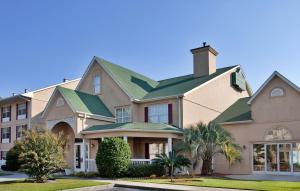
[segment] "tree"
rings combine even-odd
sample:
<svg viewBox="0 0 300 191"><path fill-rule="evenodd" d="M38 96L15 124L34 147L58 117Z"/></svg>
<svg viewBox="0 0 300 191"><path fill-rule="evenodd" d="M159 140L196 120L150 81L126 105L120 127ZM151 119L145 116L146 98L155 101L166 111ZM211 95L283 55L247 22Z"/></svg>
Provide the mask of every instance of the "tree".
<svg viewBox="0 0 300 191"><path fill-rule="evenodd" d="M168 170L169 176L171 176L171 180L173 179L174 171L177 168L181 170L185 167L189 167L191 164L190 160L182 155L179 154L174 151L172 151L167 154L166 153L158 154L157 154L155 159L153 159L153 163L156 164L158 164L162 166L166 169Z"/></svg>
<svg viewBox="0 0 300 191"><path fill-rule="evenodd" d="M127 171L130 164L131 152L129 145L123 140L119 138L105 138L105 140L104 141L100 143L97 154L96 159L96 163L100 176L112 178L124 176Z"/></svg>
<svg viewBox="0 0 300 191"><path fill-rule="evenodd" d="M21 165L21 160L20 162L19 157L21 150L21 146L20 142L15 142L14 146L7 152L6 158L6 162L7 170L12 171L16 171L20 169Z"/></svg>
<svg viewBox="0 0 300 191"><path fill-rule="evenodd" d="M59 136L45 129L41 130L33 129L25 132L24 138L20 142L21 146L20 159L22 164L20 169L23 171L37 182L41 183L47 181L50 175L58 171L63 169L66 165L63 155L62 142Z"/></svg>
<svg viewBox="0 0 300 191"><path fill-rule="evenodd" d="M201 123L195 125L189 126L191 127L184 130L184 137L182 141L177 145L181 145L181 150L187 151L191 155L192 161L193 173L194 175L195 170L199 163L200 158L203 162L202 164L201 175L212 175L212 161L213 157L217 154L223 154L229 163L229 165L233 165L236 162L241 160L241 147L237 144L234 143L234 140L228 131L227 131L218 124L210 122L208 125Z"/></svg>

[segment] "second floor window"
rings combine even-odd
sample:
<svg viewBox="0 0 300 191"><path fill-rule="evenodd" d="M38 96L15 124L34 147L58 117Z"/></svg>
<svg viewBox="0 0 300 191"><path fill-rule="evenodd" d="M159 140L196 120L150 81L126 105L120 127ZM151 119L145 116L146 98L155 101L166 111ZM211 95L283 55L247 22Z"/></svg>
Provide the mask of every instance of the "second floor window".
<svg viewBox="0 0 300 191"><path fill-rule="evenodd" d="M116 115L117 123L124 123L131 122L131 115L130 108L128 107L124 107L120 108L117 108L116 111Z"/></svg>
<svg viewBox="0 0 300 191"><path fill-rule="evenodd" d="M16 126L16 138L19 139L23 136L24 131L27 129L27 125L19 125L21 126Z"/></svg>
<svg viewBox="0 0 300 191"><path fill-rule="evenodd" d="M12 128L9 127L5 127L7 128L3 128L2 127L1 132L2 143L10 143L11 134L10 129Z"/></svg>
<svg viewBox="0 0 300 191"><path fill-rule="evenodd" d="M148 118L150 123L168 123L168 104L160 104L158 105L150 105L148 108Z"/></svg>
<svg viewBox="0 0 300 191"><path fill-rule="evenodd" d="M11 106L5 106L7 107L3 107L2 110L2 122L7 122L11 120Z"/></svg>
<svg viewBox="0 0 300 191"><path fill-rule="evenodd" d="M23 104L17 104L17 119L19 120L21 119L25 119L27 116L27 104L25 103L21 103Z"/></svg>
<svg viewBox="0 0 300 191"><path fill-rule="evenodd" d="M93 81L93 89L95 94L99 94L101 91L101 79L99 75L95 75L97 76L94 76Z"/></svg>

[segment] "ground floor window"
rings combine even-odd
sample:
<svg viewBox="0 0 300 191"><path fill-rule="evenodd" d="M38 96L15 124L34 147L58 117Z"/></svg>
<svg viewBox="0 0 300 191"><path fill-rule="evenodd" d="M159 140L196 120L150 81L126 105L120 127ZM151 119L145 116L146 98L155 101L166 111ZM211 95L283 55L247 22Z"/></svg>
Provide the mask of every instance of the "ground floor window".
<svg viewBox="0 0 300 191"><path fill-rule="evenodd" d="M1 151L1 160L6 160L7 151Z"/></svg>
<svg viewBox="0 0 300 191"><path fill-rule="evenodd" d="M152 143L154 144L149 144L149 158L152 159L156 158L157 153L158 154L161 154L165 152L165 144L161 143Z"/></svg>
<svg viewBox="0 0 300 191"><path fill-rule="evenodd" d="M276 172L300 172L300 143L269 143L265 144L253 144L253 171Z"/></svg>

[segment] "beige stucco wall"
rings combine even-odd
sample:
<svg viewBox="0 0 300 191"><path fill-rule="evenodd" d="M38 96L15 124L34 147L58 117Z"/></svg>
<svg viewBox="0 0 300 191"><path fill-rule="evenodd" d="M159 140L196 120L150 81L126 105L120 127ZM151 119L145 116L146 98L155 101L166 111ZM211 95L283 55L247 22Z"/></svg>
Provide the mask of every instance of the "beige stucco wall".
<svg viewBox="0 0 300 191"><path fill-rule="evenodd" d="M223 157L216 157L214 166L217 172L221 173L238 174L248 174L252 173L252 144L259 142L266 142L264 138L267 131L279 127L288 129L292 135L292 140L288 141L278 141L281 142L287 142L300 141L300 115L299 117L300 109L300 94L290 86L279 78L275 77L253 101L251 105L253 120L253 122L245 124L223 125L224 128L230 132L235 139L236 142L244 148L242 155L243 160L242 160L241 164L237 164L231 167L229 167L226 161ZM272 98L269 96L271 90L276 87L282 87L285 91L285 96L283 97Z"/></svg>
<svg viewBox="0 0 300 191"><path fill-rule="evenodd" d="M219 115L237 100L240 98L249 96L248 92L246 91L241 92L234 89L231 85L231 73L235 71L231 70L232 71L227 73L219 77L214 79L207 84L200 88L195 90L188 94L183 98L183 127L188 127L189 125L197 123L201 121L204 123L208 123L210 121L214 119Z"/></svg>
<svg viewBox="0 0 300 191"><path fill-rule="evenodd" d="M80 92L81 91L91 94L94 94L93 89L93 77L97 75L101 75L101 90L99 96L108 108L114 115L115 113L115 109L116 107L125 106L130 106L131 104L130 98L123 91L117 84L103 69L99 64L98 64L96 60L91 66L90 70L87 73L85 77L77 88Z"/></svg>

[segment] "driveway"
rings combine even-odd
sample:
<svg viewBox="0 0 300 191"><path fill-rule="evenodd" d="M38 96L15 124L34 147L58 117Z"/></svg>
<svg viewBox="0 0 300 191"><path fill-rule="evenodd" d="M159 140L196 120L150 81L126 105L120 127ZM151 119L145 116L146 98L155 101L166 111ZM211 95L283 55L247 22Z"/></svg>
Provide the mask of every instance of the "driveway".
<svg viewBox="0 0 300 191"><path fill-rule="evenodd" d="M0 182L11 181L22 179L27 178L27 175L23 174L24 173L14 172L8 172L2 171L1 172L10 174L8 175L0 176Z"/></svg>

